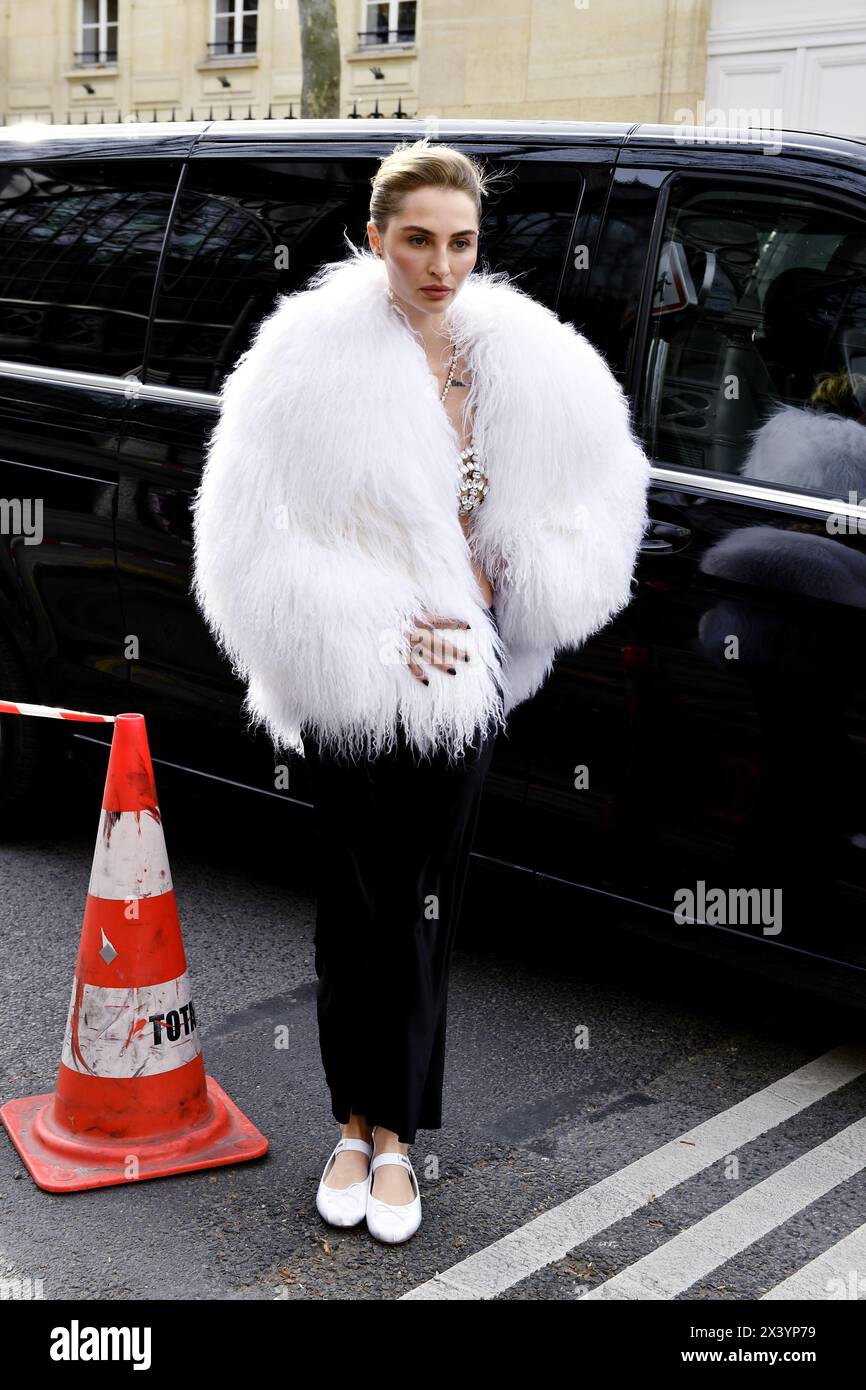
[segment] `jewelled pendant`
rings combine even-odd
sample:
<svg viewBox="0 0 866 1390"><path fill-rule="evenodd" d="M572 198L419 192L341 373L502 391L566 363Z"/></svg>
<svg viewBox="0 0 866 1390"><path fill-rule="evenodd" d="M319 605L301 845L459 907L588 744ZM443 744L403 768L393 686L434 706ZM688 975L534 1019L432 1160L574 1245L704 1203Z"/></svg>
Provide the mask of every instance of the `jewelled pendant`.
<svg viewBox="0 0 866 1390"><path fill-rule="evenodd" d="M474 443L461 452L459 498L460 496L460 512L464 514L472 512L481 502L489 489L488 475L480 463Z"/></svg>

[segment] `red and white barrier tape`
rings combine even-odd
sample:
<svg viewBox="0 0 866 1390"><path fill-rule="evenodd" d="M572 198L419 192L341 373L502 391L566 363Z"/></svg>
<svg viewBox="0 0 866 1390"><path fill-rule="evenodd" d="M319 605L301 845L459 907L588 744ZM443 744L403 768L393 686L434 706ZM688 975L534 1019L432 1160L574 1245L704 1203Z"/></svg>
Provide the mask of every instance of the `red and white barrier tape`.
<svg viewBox="0 0 866 1390"><path fill-rule="evenodd" d="M117 716L76 711L58 707L0 700L0 713L5 713L23 715L32 715L50 718L94 722L115 722Z"/></svg>

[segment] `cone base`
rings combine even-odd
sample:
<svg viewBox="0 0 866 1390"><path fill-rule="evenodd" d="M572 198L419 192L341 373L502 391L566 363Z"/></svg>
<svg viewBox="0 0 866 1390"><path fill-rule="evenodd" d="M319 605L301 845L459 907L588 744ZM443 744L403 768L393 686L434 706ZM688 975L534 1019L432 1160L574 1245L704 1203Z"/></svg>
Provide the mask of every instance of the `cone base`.
<svg viewBox="0 0 866 1390"><path fill-rule="evenodd" d="M212 1077L205 1077L212 1111L202 1125L192 1127L180 1137L151 1139L113 1139L75 1135L53 1123L53 1093L12 1100L0 1107L0 1118L36 1185L47 1192L61 1193L135 1182L260 1158L268 1149L268 1139L251 1123ZM135 1176L129 1176L130 1157L136 1160Z"/></svg>

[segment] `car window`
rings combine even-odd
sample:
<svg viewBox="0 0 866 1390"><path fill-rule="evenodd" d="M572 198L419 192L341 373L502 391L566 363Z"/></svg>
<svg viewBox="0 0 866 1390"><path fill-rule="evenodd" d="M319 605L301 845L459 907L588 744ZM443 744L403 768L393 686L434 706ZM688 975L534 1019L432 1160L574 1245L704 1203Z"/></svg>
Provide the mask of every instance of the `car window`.
<svg viewBox="0 0 866 1390"><path fill-rule="evenodd" d="M684 179L675 185L667 211L656 272L639 412L640 427L655 462L751 479L844 498L851 488L866 494L866 219L818 194L781 187L770 193L751 187L709 187Z"/></svg>
<svg viewBox="0 0 866 1390"><path fill-rule="evenodd" d="M226 372L249 345L256 326L274 305L278 294L299 290L322 263L349 255L343 232L358 246L364 246L372 178L380 164L377 158L284 160L255 160L208 155L191 159L175 213L156 304L147 381L216 393ZM553 307L580 189L580 177L571 164L485 160L485 164L504 175L485 203L478 268L506 269L521 288Z"/></svg>
<svg viewBox="0 0 866 1390"><path fill-rule="evenodd" d="M515 157L483 162L498 175L483 202L479 267L507 271L513 282L528 294L555 310L563 268L570 243L571 232L585 181L583 171L571 161Z"/></svg>
<svg viewBox="0 0 866 1390"><path fill-rule="evenodd" d="M178 160L104 160L0 165L0 357L17 362L116 375L140 372L157 266L179 170Z"/></svg>
<svg viewBox="0 0 866 1390"><path fill-rule="evenodd" d="M359 245L366 224L369 201L369 181L378 165L375 159L268 161L222 156L191 160L173 221L156 303L147 381L216 393L225 373L249 345L255 328L275 304L277 295L300 289L321 263L347 255L342 229Z"/></svg>

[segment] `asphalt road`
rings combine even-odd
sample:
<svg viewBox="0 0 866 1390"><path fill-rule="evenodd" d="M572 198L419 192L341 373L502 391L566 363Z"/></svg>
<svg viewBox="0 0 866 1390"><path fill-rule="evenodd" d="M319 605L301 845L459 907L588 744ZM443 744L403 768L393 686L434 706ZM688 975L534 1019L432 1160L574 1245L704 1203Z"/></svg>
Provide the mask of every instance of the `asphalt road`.
<svg viewBox="0 0 866 1390"><path fill-rule="evenodd" d="M604 927L570 900L497 894L474 867L451 978L444 1129L420 1134L411 1155L421 1186L424 1222L411 1242L388 1249L360 1227L343 1233L324 1225L313 1204L321 1169L338 1135L322 1074L316 1033L310 845L273 801L169 787L158 776L160 799L206 1068L270 1140L269 1154L251 1163L71 1195L50 1195L37 1188L0 1127L0 1278L41 1280L45 1299L316 1299L483 1298L550 1300L645 1297L720 1300L830 1296L829 1278L864 1269L862 1224L866 1203L866 1052L856 1018L791 987ZM54 1089L99 813L101 786L75 771L63 800L51 804L37 830L24 827L0 846L3 987L0 996L0 1100ZM289 1048L273 1045L278 1025L288 1028ZM589 1047L575 1048L575 1029L587 1027Z"/></svg>

